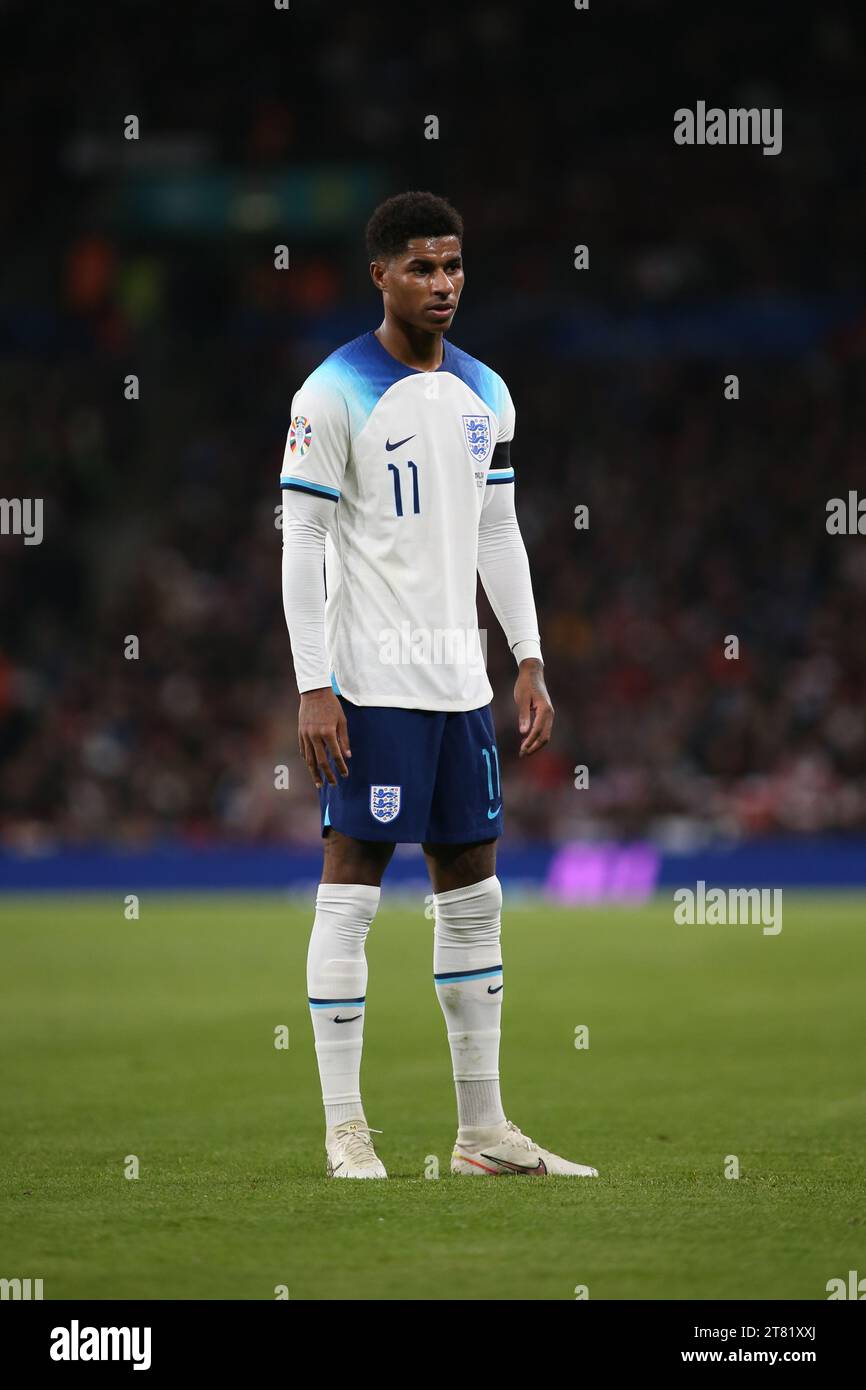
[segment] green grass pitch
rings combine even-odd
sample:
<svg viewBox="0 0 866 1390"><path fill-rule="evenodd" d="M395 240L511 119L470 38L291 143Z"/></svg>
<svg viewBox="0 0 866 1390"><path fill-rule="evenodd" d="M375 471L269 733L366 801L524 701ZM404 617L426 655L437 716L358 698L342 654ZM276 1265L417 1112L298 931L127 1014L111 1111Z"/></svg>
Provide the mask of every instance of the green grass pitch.
<svg viewBox="0 0 866 1390"><path fill-rule="evenodd" d="M323 1124L303 973L312 908L269 896L142 896L140 921L126 921L121 896L2 899L1 1277L43 1278L45 1298L272 1299L281 1284L293 1299L571 1299L585 1285L591 1299L825 1299L827 1279L866 1272L865 899L785 894L783 932L770 938L757 926L675 926L670 896L643 907L574 910L505 902L502 1085L507 1115L542 1145L600 1169L599 1179L457 1179L447 1169L457 1125L444 1024L432 986L432 923L423 916L423 894L411 904L386 883L368 944L370 970L363 1082L366 1109L389 1182L332 1181L324 1177ZM575 1027L589 1026L589 1049L574 1049ZM273 1046L279 1024L290 1028L288 1051ZM740 1160L739 1179L724 1177L728 1155ZM128 1155L139 1158L140 1177L123 1176ZM430 1155L438 1159L440 1179L424 1178Z"/></svg>

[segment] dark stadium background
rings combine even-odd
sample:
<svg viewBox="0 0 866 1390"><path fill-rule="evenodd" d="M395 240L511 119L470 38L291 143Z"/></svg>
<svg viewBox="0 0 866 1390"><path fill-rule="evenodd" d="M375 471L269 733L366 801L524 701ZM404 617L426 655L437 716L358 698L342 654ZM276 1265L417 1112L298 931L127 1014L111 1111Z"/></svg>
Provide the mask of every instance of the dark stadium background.
<svg viewBox="0 0 866 1390"><path fill-rule="evenodd" d="M512 657L479 588L504 771L508 848L616 841L649 843L664 851L793 840L858 850L866 827L866 538L826 534L826 501L866 485L863 22L850 6L677 6L645 0L593 5L335 6L292 0L291 9L216 1L187 9L131 2L88 8L6 5L0 285L0 441L3 495L45 498L45 538L39 547L0 537L0 836L6 869L22 854L40 878L54 851L252 844L288 850L318 845L318 801L297 756L297 697L279 590L278 476L293 391L331 349L380 321L363 250L363 224L378 199L408 187L448 196L465 215L467 288L450 338L503 373L516 404L517 507L530 558L556 730L548 751L518 763ZM696 103L783 108L783 149L677 147L673 111ZM139 635L141 660L123 660L125 634ZM273 789L277 763L290 764L291 790ZM290 246L291 270L273 268L277 243ZM590 789L574 790L572 768L589 765ZM139 375L141 400L123 399L127 374ZM740 636L740 660L723 659L726 635ZM573 247L588 244L589 270L573 269ZM141 139L123 140L126 115L139 116ZM724 400L726 374L739 375L740 400ZM423 138L427 114L440 119L439 141ZM579 503L591 508L587 532L572 524Z"/></svg>

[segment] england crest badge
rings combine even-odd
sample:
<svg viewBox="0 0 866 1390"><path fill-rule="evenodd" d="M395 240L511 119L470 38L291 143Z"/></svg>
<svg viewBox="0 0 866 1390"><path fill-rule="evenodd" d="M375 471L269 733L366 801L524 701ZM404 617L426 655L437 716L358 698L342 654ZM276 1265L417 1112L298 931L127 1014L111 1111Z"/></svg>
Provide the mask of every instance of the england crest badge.
<svg viewBox="0 0 866 1390"><path fill-rule="evenodd" d="M388 823L394 820L399 813L401 801L401 786L375 785L371 784L370 791L370 810L373 817L381 823Z"/></svg>
<svg viewBox="0 0 866 1390"><path fill-rule="evenodd" d="M487 458L491 449L490 417L485 415L478 416L472 415L463 415L462 419L466 441L472 458L477 462L483 463Z"/></svg>

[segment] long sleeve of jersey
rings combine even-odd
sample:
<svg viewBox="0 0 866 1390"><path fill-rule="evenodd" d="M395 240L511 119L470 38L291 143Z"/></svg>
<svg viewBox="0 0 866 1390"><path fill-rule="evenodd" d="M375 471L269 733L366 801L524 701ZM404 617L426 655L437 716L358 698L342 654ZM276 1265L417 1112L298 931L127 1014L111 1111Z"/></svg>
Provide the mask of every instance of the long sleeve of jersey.
<svg viewBox="0 0 866 1390"><path fill-rule="evenodd" d="M299 694L331 685L330 669L325 636L325 540L333 524L350 448L346 404L341 394L328 381L313 384L309 379L293 399L291 420L280 475L282 494L282 594Z"/></svg>
<svg viewBox="0 0 866 1390"><path fill-rule="evenodd" d="M330 686L330 680L324 630L325 598L325 539L334 514L333 502L304 493L286 490L283 494L282 530L282 591L284 612L289 633L298 693Z"/></svg>
<svg viewBox="0 0 866 1390"><path fill-rule="evenodd" d="M507 447L500 446L501 458L496 458L488 476L487 490L479 523L478 548L478 569L484 589L517 663L528 657L541 658L541 646L528 559L515 511L513 471L507 464Z"/></svg>

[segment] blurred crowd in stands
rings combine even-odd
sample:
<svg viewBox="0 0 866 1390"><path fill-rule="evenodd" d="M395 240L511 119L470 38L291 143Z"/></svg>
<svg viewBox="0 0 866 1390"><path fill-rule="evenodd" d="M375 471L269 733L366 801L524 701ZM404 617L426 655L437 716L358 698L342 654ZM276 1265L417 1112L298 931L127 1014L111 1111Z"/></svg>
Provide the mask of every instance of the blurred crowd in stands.
<svg viewBox="0 0 866 1390"><path fill-rule="evenodd" d="M470 6L458 46L478 75L444 81L454 36L379 25L355 9L339 25L300 4L251 26L243 6L217 2L185 38L199 45L192 76L181 37L165 51L142 6L119 4L103 28L79 32L69 14L27 46L26 18L13 7L23 62L8 94L23 139L5 151L4 260L0 277L0 467L3 497L44 497L46 534L38 547L0 535L0 845L35 851L56 845L317 841L319 800L297 754L297 696L279 592L278 477L293 390L327 352L380 320L362 254L363 220L292 238L292 270L274 271L275 230L227 227L199 236L143 231L117 213L130 159L194 171L202 165L262 178L285 168L364 166L380 195L419 185L449 195L466 217L467 291L450 338L504 375L516 404L517 509L531 562L548 685L558 715L549 749L518 761L513 661L479 586L503 771L507 835L512 842L645 837L677 847L710 838L866 830L866 536L827 534L827 500L866 488L866 336L862 33L844 12L795 10L779 43L779 8L757 3L733 25L727 10L681 22L673 5L631 0L616 31L590 10L579 41L533 20L528 7ZM676 150L671 137L673 108L693 98L784 107L784 152ZM112 157L112 142L130 110L159 138ZM440 112L440 142L422 138L427 113ZM590 271L573 270L574 244L590 246ZM729 374L739 376L739 399L724 394ZM289 766L289 789L274 786L280 764Z"/></svg>

